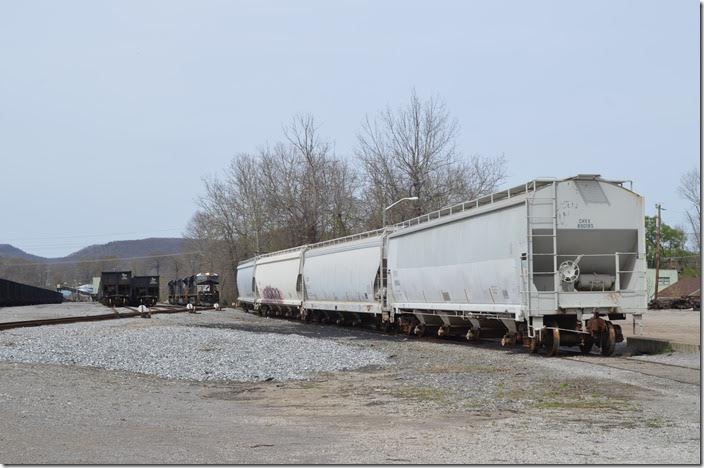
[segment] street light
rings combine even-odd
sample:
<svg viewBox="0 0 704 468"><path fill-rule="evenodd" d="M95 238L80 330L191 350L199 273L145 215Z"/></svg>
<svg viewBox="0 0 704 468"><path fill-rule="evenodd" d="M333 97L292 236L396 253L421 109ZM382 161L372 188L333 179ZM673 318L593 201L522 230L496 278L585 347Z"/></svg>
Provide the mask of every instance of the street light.
<svg viewBox="0 0 704 468"><path fill-rule="evenodd" d="M388 210L397 204L403 201L408 200L418 200L418 199L417 195L413 197L408 197L402 198L398 200L387 207L383 209L382 222L383 227L386 227L386 214L387 210Z"/></svg>

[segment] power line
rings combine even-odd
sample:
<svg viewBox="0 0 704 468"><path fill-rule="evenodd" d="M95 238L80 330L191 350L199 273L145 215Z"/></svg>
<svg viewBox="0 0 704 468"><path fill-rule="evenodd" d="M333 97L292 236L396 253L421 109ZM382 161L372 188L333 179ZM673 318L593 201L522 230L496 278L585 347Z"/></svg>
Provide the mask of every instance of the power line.
<svg viewBox="0 0 704 468"><path fill-rule="evenodd" d="M76 244L78 243L71 243L69 244L39 244L21 245L21 247L14 246L20 249L25 251L30 250L34 251L39 250L54 250L60 248L86 248L92 246L85 243ZM91 244L94 245L107 245L105 244Z"/></svg>
<svg viewBox="0 0 704 468"><path fill-rule="evenodd" d="M29 266L54 265L84 263L116 262L121 262L140 259L161 258L199 254L203 252L197 251L193 251L191 252L185 252L169 254L165 254L142 256L133 257L113 258L66 261L57 261L37 262L10 264L4 264L0 263L0 267L13 266Z"/></svg>
<svg viewBox="0 0 704 468"><path fill-rule="evenodd" d="M155 230L132 232L115 233L95 234L89 234L69 236L36 237L34 238L25 238L7 239L3 242L13 242L29 240L43 240L66 239L78 238L95 237L101 237L112 236L125 235L146 234L156 232L179 231L184 230L181 228L171 228L167 229Z"/></svg>

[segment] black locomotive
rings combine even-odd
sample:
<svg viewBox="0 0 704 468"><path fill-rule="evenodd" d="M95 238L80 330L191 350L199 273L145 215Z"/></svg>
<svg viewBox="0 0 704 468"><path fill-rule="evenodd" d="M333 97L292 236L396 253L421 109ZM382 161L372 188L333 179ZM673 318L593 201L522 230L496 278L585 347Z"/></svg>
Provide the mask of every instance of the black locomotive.
<svg viewBox="0 0 704 468"><path fill-rule="evenodd" d="M219 302L219 275L215 273L200 273L181 279L172 280L168 283L169 291L169 303L182 305L191 304L198 306L213 306Z"/></svg>

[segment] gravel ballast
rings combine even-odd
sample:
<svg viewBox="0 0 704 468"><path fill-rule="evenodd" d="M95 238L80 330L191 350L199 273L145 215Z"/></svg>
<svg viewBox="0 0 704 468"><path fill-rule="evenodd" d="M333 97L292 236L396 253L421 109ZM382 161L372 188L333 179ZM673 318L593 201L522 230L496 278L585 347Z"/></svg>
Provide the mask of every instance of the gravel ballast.
<svg viewBox="0 0 704 468"><path fill-rule="evenodd" d="M129 371L176 379L253 382L267 380L299 380L313 377L316 373L346 370L386 364L387 360L383 353L358 347L336 343L330 340L272 333L261 333L200 327L172 326L154 326L130 329L110 325L106 323L81 323L76 324L20 329L0 333L0 360L31 363L47 363L86 366Z"/></svg>
<svg viewBox="0 0 704 468"><path fill-rule="evenodd" d="M691 378L698 370L634 360L626 357L576 356L566 350L564 359L533 355L520 348L504 349L491 339L469 344L451 340L422 340L352 328L267 318L230 309L192 314L156 314L150 320L131 318L98 323L0 331L0 417L4 428L0 436L1 461L10 464L174 463L179 464L238 463L374 463L524 463L636 463L700 463L700 380ZM119 370L107 371L80 357L80 365L55 365L34 362L77 362L81 352L106 360L121 359ZM314 369L370 365L367 350L379 353L385 365L316 375ZM162 367L162 374L176 374L172 366L202 373L181 378L162 378L150 369L133 369L146 362ZM315 379L266 382L274 367L289 376L307 374ZM223 380L221 367L258 381ZM26 352L31 362L17 362Z"/></svg>

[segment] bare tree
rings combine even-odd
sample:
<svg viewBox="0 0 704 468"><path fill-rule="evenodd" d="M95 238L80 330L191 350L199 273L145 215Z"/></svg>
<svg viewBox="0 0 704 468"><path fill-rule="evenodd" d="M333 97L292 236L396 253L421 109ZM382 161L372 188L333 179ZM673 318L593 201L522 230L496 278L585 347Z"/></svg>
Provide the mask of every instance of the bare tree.
<svg viewBox="0 0 704 468"><path fill-rule="evenodd" d="M388 108L372 120L367 116L363 121L356 152L362 162L367 182L364 195L370 226L379 226L381 222L381 210L398 199L409 196L418 197L418 201L411 205L401 205L395 209L397 214L405 216L417 215L493 191L505 177L504 158L463 157L456 148L458 122L450 116L444 103L435 97L421 102L414 89L408 104L395 110Z"/></svg>
<svg viewBox="0 0 704 468"><path fill-rule="evenodd" d="M358 195L359 177L357 171L345 160L332 159L327 161L323 174L326 199L323 209L324 221L330 232L330 237L340 237L348 235L361 228L363 224L360 208L360 200Z"/></svg>
<svg viewBox="0 0 704 468"><path fill-rule="evenodd" d="M686 213L692 230L691 237L695 238L693 243L698 253L701 252L701 196L701 181L700 172L696 169L692 169L682 176L678 190L681 196L689 202L691 206L691 210Z"/></svg>
<svg viewBox="0 0 704 468"><path fill-rule="evenodd" d="M263 149L259 156L259 181L266 219L258 225L265 225L269 233L268 247L274 249L315 242L355 229L358 224L357 174L347 161L334 157L331 144L320 136L319 127L311 115L300 114L295 116L290 125L284 128L285 141Z"/></svg>
<svg viewBox="0 0 704 468"><path fill-rule="evenodd" d="M416 214L480 195L492 190L504 176L504 159L462 158L455 148L457 125L450 117L443 104L433 99L422 103L413 92L410 105L395 112L388 110L373 121L367 118L360 139L359 154L363 163L364 178L370 182L362 186L359 172L349 161L335 156L332 143L321 136L319 126L311 114L297 114L283 130L283 140L264 147L255 154L239 153L220 176L204 180L205 192L187 230L188 250L199 252L185 260L193 272L198 268L217 270L224 282L236 289L233 267L240 260L256 254L347 235L380 223L381 208L402 196L417 195L422 202L412 210Z"/></svg>
<svg viewBox="0 0 704 468"><path fill-rule="evenodd" d="M324 181L323 175L330 151L330 144L320 138L317 125L312 115L308 114L298 114L293 119L290 125L283 130L290 147L290 153L293 157L299 177L302 183L299 187L298 200L302 213L302 219L307 242L314 243L320 240L325 229L322 218Z"/></svg>
<svg viewBox="0 0 704 468"><path fill-rule="evenodd" d="M264 228L264 218L263 214L264 204L259 164L259 161L256 157L243 153L235 157L231 162L226 175L230 193L234 219L234 230L244 244L245 254L256 253L261 250L260 242Z"/></svg>

